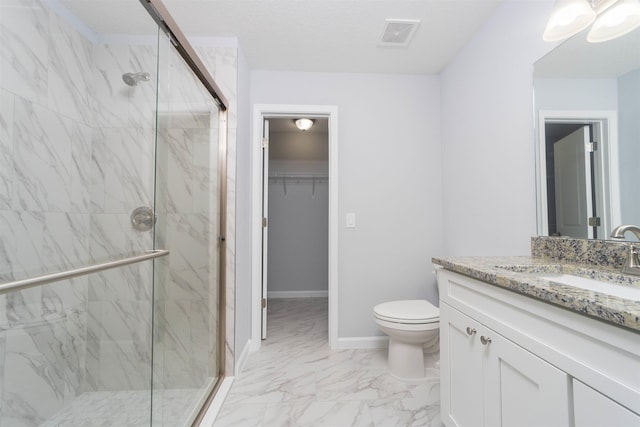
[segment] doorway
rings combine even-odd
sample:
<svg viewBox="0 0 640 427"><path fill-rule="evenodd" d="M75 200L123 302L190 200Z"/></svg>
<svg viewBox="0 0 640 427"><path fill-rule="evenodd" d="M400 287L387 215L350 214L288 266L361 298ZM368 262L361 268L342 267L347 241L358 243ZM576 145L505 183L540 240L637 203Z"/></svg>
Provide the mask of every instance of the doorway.
<svg viewBox="0 0 640 427"><path fill-rule="evenodd" d="M269 172L263 171L263 212L265 220L263 226L263 285L262 299L267 303L263 314L274 312L266 309L274 301L285 307L293 307L292 298L327 298L328 294L328 162L328 119L324 117L304 117L303 119L281 118L265 118L268 144L263 142L263 162L268 161L268 165L262 166ZM269 333L266 328L268 321L265 317L262 326L262 340L267 339ZM311 124L310 128L298 128L295 120L303 120Z"/></svg>
<svg viewBox="0 0 640 427"><path fill-rule="evenodd" d="M543 235L560 236L579 238L606 238L612 230L613 224L619 222L619 195L617 191L617 131L615 112L591 112L541 111L539 119L538 174L538 207L539 229Z"/></svg>
<svg viewBox="0 0 640 427"><path fill-rule="evenodd" d="M593 125L566 123L545 123L547 164L548 217L549 236L566 236L585 239L598 237L598 223L601 207L596 200L594 157L595 142Z"/></svg>
<svg viewBox="0 0 640 427"><path fill-rule="evenodd" d="M320 196L324 185L327 196L326 207L327 217L326 275L328 303L328 339L330 348L337 348L337 308L338 304L337 261L337 202L338 192L337 147L337 107L330 106L255 105L254 116L252 158L252 308L252 329L251 348L253 352L260 348L263 335L266 330L266 307L270 289L263 297L263 278L269 279L269 211L269 187L278 192L278 198L293 197L293 191L300 193L308 190L308 197ZM269 128L273 125L293 127L293 120L301 117L311 118L326 129L326 159L323 170L320 163L313 164L306 170L294 169L288 160L280 159L271 161L265 154L264 146L271 147ZM307 296L318 295L321 289L287 290L280 289L274 292L307 292ZM265 242L268 248L263 250Z"/></svg>
<svg viewBox="0 0 640 427"><path fill-rule="evenodd" d="M328 118L309 117L313 122L312 128L302 131L295 126L294 119L284 118L269 119L269 169L267 191L268 211L266 216L269 230L267 243L268 253L268 291L267 298L327 297L328 289Z"/></svg>

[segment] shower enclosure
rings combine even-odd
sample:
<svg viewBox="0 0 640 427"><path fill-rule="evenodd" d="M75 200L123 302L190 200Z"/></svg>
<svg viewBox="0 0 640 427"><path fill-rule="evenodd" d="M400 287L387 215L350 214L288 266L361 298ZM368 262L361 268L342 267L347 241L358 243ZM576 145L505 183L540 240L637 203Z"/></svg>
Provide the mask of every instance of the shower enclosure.
<svg viewBox="0 0 640 427"><path fill-rule="evenodd" d="M214 391L223 369L224 254L226 135L226 101L206 69L158 0L95 1L53 0L5 0L0 3L0 259L0 427L37 426L191 426ZM106 8L118 8L119 15L108 13ZM110 23L108 16L123 17Z"/></svg>

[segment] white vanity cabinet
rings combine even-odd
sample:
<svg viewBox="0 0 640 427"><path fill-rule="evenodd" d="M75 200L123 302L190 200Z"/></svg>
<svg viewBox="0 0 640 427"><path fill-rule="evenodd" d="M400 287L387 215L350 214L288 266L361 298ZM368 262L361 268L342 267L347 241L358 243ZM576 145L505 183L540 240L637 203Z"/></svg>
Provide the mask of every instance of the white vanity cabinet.
<svg viewBox="0 0 640 427"><path fill-rule="evenodd" d="M441 325L442 416L448 426L470 426L504 427L517 426L569 426L568 375L487 327L442 302L440 307Z"/></svg>
<svg viewBox="0 0 640 427"><path fill-rule="evenodd" d="M573 386L573 403L574 409L575 427L593 427L606 426L635 427L640 426L640 417L607 397L587 386L581 382L574 379L572 384Z"/></svg>
<svg viewBox="0 0 640 427"><path fill-rule="evenodd" d="M524 295L447 270L439 269L441 361L441 416L447 427L486 427L563 426L640 427L640 333L605 323Z"/></svg>

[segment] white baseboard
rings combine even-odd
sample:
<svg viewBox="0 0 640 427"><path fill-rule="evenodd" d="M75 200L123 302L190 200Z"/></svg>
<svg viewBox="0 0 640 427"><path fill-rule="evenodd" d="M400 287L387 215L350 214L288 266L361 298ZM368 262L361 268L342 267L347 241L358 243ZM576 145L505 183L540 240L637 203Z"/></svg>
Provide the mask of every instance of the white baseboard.
<svg viewBox="0 0 640 427"><path fill-rule="evenodd" d="M222 383L217 391L215 396L208 409L200 425L200 426L205 427L213 427L216 419L229 392L232 384L234 380L234 377L227 377L223 379Z"/></svg>
<svg viewBox="0 0 640 427"><path fill-rule="evenodd" d="M236 360L234 372L235 376L238 376L239 374L242 370L245 364L249 354L251 350L252 345L251 340L248 340L240 353L239 357Z"/></svg>
<svg viewBox="0 0 640 427"><path fill-rule="evenodd" d="M370 337L358 337L338 338L338 342L337 349L365 349L369 348L373 349L378 348L387 348L389 339L388 336L374 336Z"/></svg>
<svg viewBox="0 0 640 427"><path fill-rule="evenodd" d="M262 341L261 336L258 336L257 338L249 340L250 344L250 347L249 352L252 353L256 351L260 350L260 349L262 345Z"/></svg>
<svg viewBox="0 0 640 427"><path fill-rule="evenodd" d="M267 291L267 298L272 298L276 299L281 298L314 298L321 297L328 298L328 291Z"/></svg>

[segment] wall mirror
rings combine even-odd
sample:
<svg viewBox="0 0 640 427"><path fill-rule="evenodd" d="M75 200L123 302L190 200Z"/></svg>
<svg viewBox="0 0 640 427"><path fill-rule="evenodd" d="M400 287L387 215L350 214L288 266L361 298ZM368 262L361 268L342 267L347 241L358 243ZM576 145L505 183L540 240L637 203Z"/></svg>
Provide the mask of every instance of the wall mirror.
<svg viewBox="0 0 640 427"><path fill-rule="evenodd" d="M535 63L533 77L536 129L537 215L539 235L552 235L592 239L608 239L613 228L621 224L640 224L640 27L632 32L616 39L601 43L589 43L586 39L587 30L567 40ZM624 236L631 241L634 236Z"/></svg>

